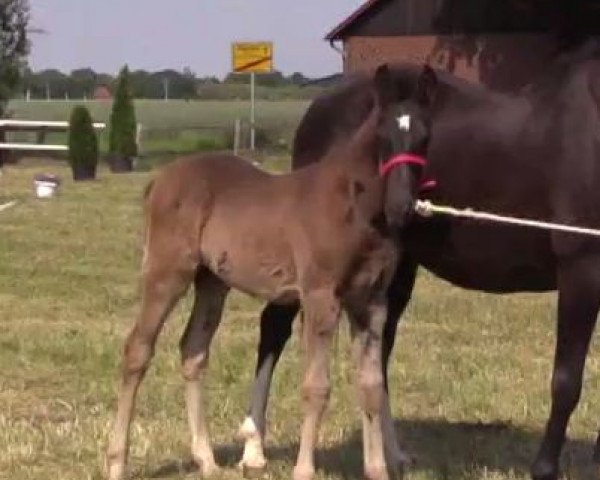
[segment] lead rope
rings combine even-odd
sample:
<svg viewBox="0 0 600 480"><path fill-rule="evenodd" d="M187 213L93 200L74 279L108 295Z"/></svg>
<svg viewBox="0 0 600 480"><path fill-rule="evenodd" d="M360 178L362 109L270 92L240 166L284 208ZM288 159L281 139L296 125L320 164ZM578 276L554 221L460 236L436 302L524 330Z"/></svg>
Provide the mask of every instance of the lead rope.
<svg viewBox="0 0 600 480"><path fill-rule="evenodd" d="M427 218L431 217L435 214L462 218L466 218L486 221L496 223L516 225L548 230L600 237L600 230L582 227L553 223L500 215L480 211L476 211L470 208L460 209L448 206L443 206L434 204L428 200L417 200L415 204L415 210L418 215Z"/></svg>

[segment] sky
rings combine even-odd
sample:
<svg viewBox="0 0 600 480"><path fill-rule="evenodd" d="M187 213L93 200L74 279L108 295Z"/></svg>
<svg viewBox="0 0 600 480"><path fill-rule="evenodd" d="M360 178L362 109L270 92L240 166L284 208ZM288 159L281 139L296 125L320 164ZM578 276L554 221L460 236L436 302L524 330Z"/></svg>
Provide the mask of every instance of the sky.
<svg viewBox="0 0 600 480"><path fill-rule="evenodd" d="M90 67L98 72L115 73L125 62L133 69L159 70L170 68L181 70L187 66L200 76L211 75L224 76L231 68L231 41L274 41L274 68L288 74L298 71L314 78L341 71L341 57L323 39L324 35L362 4L364 0L30 0L32 18L29 26L48 32L31 34L32 46L29 61L33 70L55 68L67 72L77 68Z"/></svg>

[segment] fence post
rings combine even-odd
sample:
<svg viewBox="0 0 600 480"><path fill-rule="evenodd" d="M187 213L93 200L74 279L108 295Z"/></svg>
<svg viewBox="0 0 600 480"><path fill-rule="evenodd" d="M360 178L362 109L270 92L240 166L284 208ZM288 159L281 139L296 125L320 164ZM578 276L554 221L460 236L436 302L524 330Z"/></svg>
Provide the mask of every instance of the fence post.
<svg viewBox="0 0 600 480"><path fill-rule="evenodd" d="M240 119L236 117L234 124L234 140L233 145L234 155L238 155L240 143Z"/></svg>
<svg viewBox="0 0 600 480"><path fill-rule="evenodd" d="M0 177L2 174L3 170L3 166L7 159L8 159L9 151L7 150L0 149ZM6 142L6 136L4 128L0 128L0 143L2 143Z"/></svg>
<svg viewBox="0 0 600 480"><path fill-rule="evenodd" d="M255 150L255 134L256 136L255 127L255 73L251 72L251 103L250 126L250 150L253 151Z"/></svg>
<svg viewBox="0 0 600 480"><path fill-rule="evenodd" d="M142 136L143 126L139 121L136 125L136 140L135 138L137 151L138 157L140 154L142 145L141 144Z"/></svg>

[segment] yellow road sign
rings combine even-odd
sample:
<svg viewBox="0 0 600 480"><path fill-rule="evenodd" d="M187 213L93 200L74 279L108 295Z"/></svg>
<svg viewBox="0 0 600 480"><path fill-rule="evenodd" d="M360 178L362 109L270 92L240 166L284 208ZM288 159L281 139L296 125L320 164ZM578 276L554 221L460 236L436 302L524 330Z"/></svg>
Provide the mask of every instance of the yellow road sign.
<svg viewBox="0 0 600 480"><path fill-rule="evenodd" d="M232 68L234 73L269 73L273 71L273 46L272 42L236 42L232 44Z"/></svg>

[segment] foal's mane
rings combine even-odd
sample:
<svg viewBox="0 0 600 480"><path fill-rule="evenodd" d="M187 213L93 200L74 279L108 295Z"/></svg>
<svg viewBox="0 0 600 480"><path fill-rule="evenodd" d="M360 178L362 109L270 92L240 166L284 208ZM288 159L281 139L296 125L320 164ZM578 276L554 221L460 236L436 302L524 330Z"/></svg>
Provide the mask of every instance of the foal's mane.
<svg viewBox="0 0 600 480"><path fill-rule="evenodd" d="M374 88L371 92L373 98L370 111L367 116L358 128L354 131L350 137L337 136L323 156L323 160L332 161L342 160L343 163L349 163L349 160L358 160L356 161L368 160L364 157L375 157L378 138L378 126L385 107L381 105Z"/></svg>

